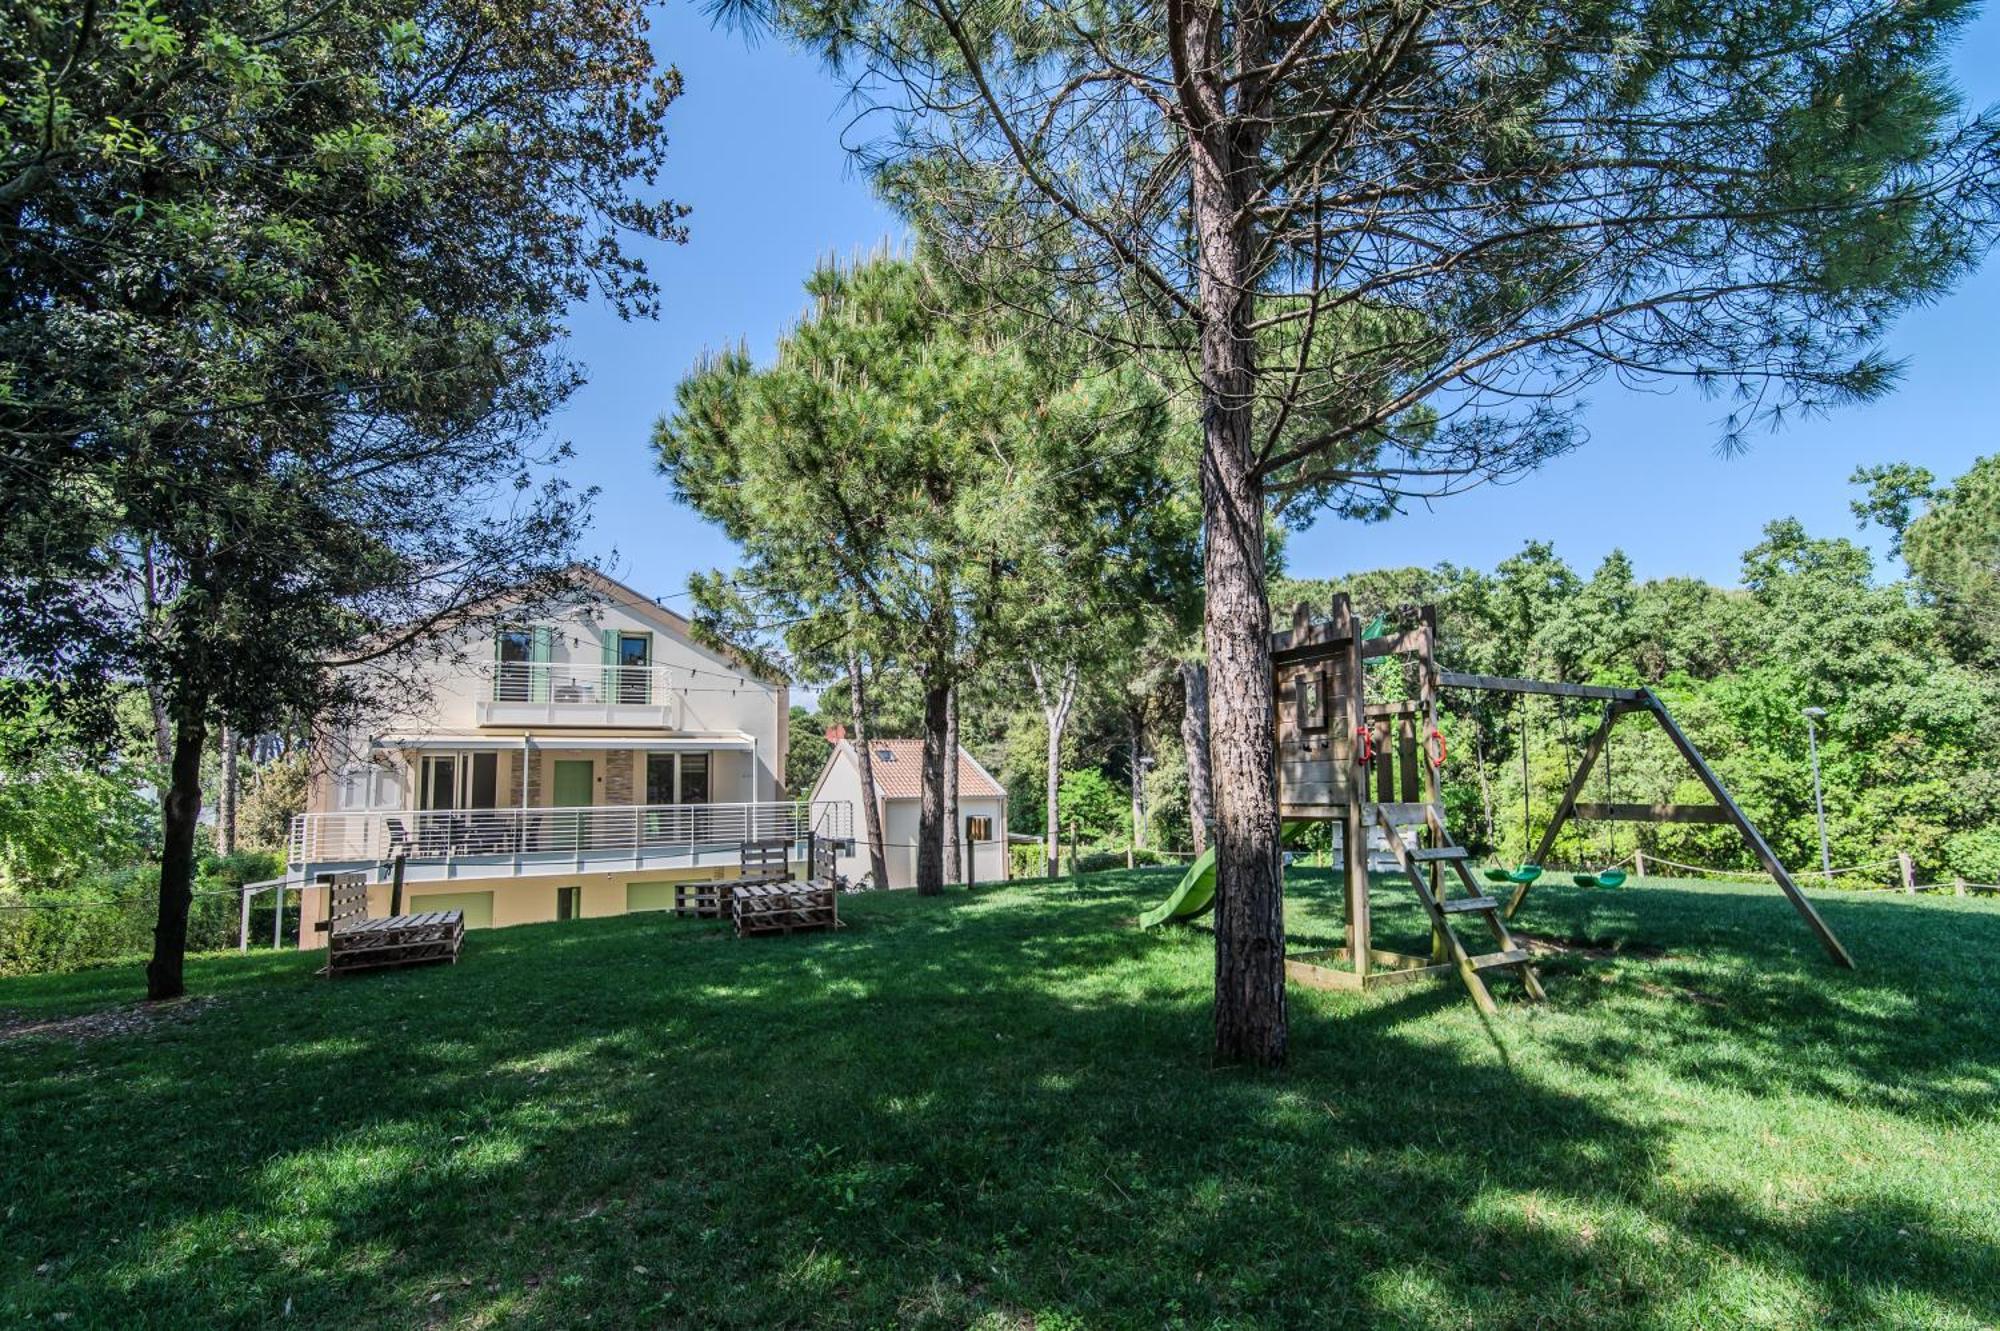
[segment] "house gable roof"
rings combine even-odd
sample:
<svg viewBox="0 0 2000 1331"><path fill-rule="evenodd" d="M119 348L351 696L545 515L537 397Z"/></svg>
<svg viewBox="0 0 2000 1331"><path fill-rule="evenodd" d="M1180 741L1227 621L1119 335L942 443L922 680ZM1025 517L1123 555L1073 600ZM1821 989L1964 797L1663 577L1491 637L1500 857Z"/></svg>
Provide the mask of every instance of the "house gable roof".
<svg viewBox="0 0 2000 1331"><path fill-rule="evenodd" d="M695 649L731 666L752 678L774 686L785 686L788 681L759 669L737 651L704 642L695 635L691 621L623 583L587 565L576 565L572 576L580 587L619 605L633 614L662 628Z"/></svg>
<svg viewBox="0 0 2000 1331"><path fill-rule="evenodd" d="M878 796L883 799L917 799L922 795L922 741L918 739L871 739L869 745L873 761L873 773ZM1005 790L962 746L958 752L959 798L1005 798ZM811 798L816 798L835 764L843 761L859 765L853 741L843 740L837 743L813 789Z"/></svg>

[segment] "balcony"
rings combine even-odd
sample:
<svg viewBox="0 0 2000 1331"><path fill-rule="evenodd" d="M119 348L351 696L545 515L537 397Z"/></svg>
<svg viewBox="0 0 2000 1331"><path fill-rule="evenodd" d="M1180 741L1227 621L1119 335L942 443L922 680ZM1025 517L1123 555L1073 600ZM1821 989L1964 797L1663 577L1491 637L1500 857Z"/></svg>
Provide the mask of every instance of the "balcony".
<svg viewBox="0 0 2000 1331"><path fill-rule="evenodd" d="M292 822L288 874L308 879L313 873L366 866L384 871L396 857L405 860L406 877L414 881L640 868L674 868L736 864L741 841L782 837L799 844L799 859L809 834L843 841L853 838L853 809L847 801L758 803L342 812L297 815Z"/></svg>
<svg viewBox="0 0 2000 1331"><path fill-rule="evenodd" d="M482 668L482 695L476 699L476 723L481 726L571 726L685 729L686 691L669 685L670 670L660 667L544 662L492 662Z"/></svg>

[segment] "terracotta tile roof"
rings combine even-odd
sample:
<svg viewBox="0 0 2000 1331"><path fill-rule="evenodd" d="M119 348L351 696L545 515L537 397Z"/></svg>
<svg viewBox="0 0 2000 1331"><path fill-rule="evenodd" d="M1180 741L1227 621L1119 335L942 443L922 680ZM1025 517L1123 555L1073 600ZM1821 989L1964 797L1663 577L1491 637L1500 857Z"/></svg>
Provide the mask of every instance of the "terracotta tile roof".
<svg viewBox="0 0 2000 1331"><path fill-rule="evenodd" d="M921 794L922 760L922 741L918 739L870 739L869 746L873 762L873 776L882 798L919 798ZM960 797L1002 797L1005 791L982 770L962 747L958 753Z"/></svg>

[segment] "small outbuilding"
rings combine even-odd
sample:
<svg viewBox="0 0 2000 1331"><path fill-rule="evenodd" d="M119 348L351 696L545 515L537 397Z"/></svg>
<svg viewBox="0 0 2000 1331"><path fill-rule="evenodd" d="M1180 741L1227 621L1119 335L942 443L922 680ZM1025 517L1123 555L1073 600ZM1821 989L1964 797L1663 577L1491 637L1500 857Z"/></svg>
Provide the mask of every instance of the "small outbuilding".
<svg viewBox="0 0 2000 1331"><path fill-rule="evenodd" d="M883 834L889 888L914 887L922 789L922 741L917 739L871 739L869 745ZM994 882L1008 877L1007 798L1004 787L962 747L958 751L958 827L965 849L963 874L955 872L947 843L946 881ZM859 756L853 740L833 734L832 752L810 793L810 801L849 801L853 810L854 851L839 859L838 871L851 882L858 881L870 871Z"/></svg>

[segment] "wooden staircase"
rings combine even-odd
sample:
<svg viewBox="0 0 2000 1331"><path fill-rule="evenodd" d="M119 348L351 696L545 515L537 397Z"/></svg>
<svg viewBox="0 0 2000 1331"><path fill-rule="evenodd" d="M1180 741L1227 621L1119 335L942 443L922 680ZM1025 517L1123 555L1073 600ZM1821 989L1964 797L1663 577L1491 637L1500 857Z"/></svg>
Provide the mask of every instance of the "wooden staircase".
<svg viewBox="0 0 2000 1331"><path fill-rule="evenodd" d="M1529 997L1539 1002L1546 997L1528 952L1518 945L1503 919L1504 904L1488 894L1470 870L1467 851L1451 841L1438 805L1378 805L1371 806L1403 873L1408 878L1432 922L1434 961L1456 969L1479 1010L1490 1014L1498 1010L1481 972L1504 967L1513 967ZM1493 936L1498 950L1477 954L1470 952L1451 926L1454 916L1479 915ZM1443 887L1442 873L1435 891L1428 872L1449 865L1469 894L1452 898ZM1399 827L1419 820L1429 831L1432 844L1413 849L1405 845ZM1421 818L1400 815L1412 815L1421 809Z"/></svg>

